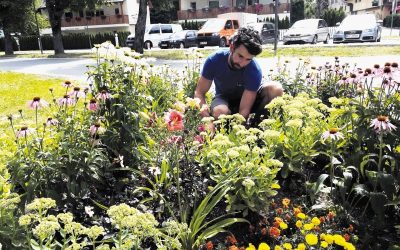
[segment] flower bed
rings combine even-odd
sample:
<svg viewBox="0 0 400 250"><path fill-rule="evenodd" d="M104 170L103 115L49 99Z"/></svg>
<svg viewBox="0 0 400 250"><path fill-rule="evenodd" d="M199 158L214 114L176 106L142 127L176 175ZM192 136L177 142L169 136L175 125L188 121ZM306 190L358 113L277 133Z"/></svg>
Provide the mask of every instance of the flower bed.
<svg viewBox="0 0 400 250"><path fill-rule="evenodd" d="M88 247L95 249L271 249L326 249L385 248L398 243L398 234L390 233L398 229L400 216L398 207L400 138L397 129L400 123L399 69L397 63L365 69L353 68L334 59L334 63L314 68L303 59L293 75L284 64L267 76L267 80L279 81L284 86L286 94L267 105L269 115L257 124L238 115L223 116L216 120L201 117L202 106L193 97L193 90L199 76L199 54L195 51L188 53L188 70L182 74L166 66L158 68L152 66L151 61L133 52L114 48L110 42L94 47L99 63L88 71L88 86L76 86L73 82L65 81L62 94L51 90L53 100L44 100L38 95L28 102L28 107L34 110L35 115L28 124L27 117L10 115L9 120L14 133L17 150L1 174L2 232L13 232L1 235L7 247L17 243L22 247L55 249L62 246L77 249ZM40 120L42 112L48 114L45 121Z"/></svg>

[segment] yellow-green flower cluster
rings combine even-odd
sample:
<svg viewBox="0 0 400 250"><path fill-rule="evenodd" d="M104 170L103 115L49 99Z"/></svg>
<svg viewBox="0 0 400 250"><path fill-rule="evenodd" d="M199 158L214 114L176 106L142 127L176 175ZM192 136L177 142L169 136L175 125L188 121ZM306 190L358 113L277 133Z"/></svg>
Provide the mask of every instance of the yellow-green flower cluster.
<svg viewBox="0 0 400 250"><path fill-rule="evenodd" d="M57 207L56 206L56 201L50 198L37 198L31 203L26 206L27 211L38 211L40 214L41 212L45 213L48 209Z"/></svg>

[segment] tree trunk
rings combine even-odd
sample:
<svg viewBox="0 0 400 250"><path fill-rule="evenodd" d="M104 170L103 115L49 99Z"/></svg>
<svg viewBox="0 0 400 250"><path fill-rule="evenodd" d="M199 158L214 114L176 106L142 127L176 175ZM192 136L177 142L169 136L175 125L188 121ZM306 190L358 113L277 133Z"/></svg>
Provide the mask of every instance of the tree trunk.
<svg viewBox="0 0 400 250"><path fill-rule="evenodd" d="M60 54L64 53L64 48L62 40L61 25L61 18L63 14L63 8L61 8L53 1L46 0L46 6L48 13L49 17L49 21L51 26L53 38L53 46L55 54Z"/></svg>
<svg viewBox="0 0 400 250"><path fill-rule="evenodd" d="M5 55L12 55L14 54L13 45L12 39L13 39L9 31L4 27L3 26L4 36L5 51Z"/></svg>
<svg viewBox="0 0 400 250"><path fill-rule="evenodd" d="M139 7L139 12L137 22L135 26L135 39L134 48L136 52L143 54L144 39L144 35L146 23L147 11L147 0L140 0Z"/></svg>

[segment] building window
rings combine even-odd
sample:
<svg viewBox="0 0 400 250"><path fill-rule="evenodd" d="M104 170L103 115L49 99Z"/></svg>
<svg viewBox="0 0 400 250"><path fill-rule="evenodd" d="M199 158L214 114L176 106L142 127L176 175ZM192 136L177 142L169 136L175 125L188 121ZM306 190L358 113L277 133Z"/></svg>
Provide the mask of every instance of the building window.
<svg viewBox="0 0 400 250"><path fill-rule="evenodd" d="M195 10L196 10L196 2L191 2L190 5L190 9Z"/></svg>
<svg viewBox="0 0 400 250"><path fill-rule="evenodd" d="M104 16L104 10L96 10L96 14L95 12L96 16Z"/></svg>
<svg viewBox="0 0 400 250"><path fill-rule="evenodd" d="M209 8L219 8L219 1L209 1Z"/></svg>
<svg viewBox="0 0 400 250"><path fill-rule="evenodd" d="M119 8L115 8L115 15L121 14L120 13Z"/></svg>
<svg viewBox="0 0 400 250"><path fill-rule="evenodd" d="M84 17L84 13L83 10L79 10L79 17L82 17L80 18Z"/></svg>
<svg viewBox="0 0 400 250"><path fill-rule="evenodd" d="M73 13L71 12L65 12L65 18L72 18L73 17Z"/></svg>
<svg viewBox="0 0 400 250"><path fill-rule="evenodd" d="M86 16L89 17L94 17L95 15L94 11L91 10L87 10L85 13Z"/></svg>

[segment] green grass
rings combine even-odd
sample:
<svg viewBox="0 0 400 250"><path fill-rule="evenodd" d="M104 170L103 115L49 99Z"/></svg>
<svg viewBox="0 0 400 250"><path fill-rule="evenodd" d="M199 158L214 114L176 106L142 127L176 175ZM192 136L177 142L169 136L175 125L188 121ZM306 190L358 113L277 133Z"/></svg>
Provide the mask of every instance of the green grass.
<svg viewBox="0 0 400 250"><path fill-rule="evenodd" d="M0 131L3 131L0 134L0 165L5 162L6 157L11 155L15 147L13 131L11 129L9 120L7 119L11 114L13 117L13 122L16 128L26 125L30 127L34 127L35 119L35 115L34 111L27 108L26 103L31 100L36 96L38 96L50 103L52 102L52 96L49 90L52 87L57 94L56 98L66 90L62 86L63 79L49 78L28 74L5 72L0 72L0 94L1 98L0 105ZM39 119L40 124L43 123L50 114L49 112L44 109L39 111ZM18 111L22 109L22 118Z"/></svg>

